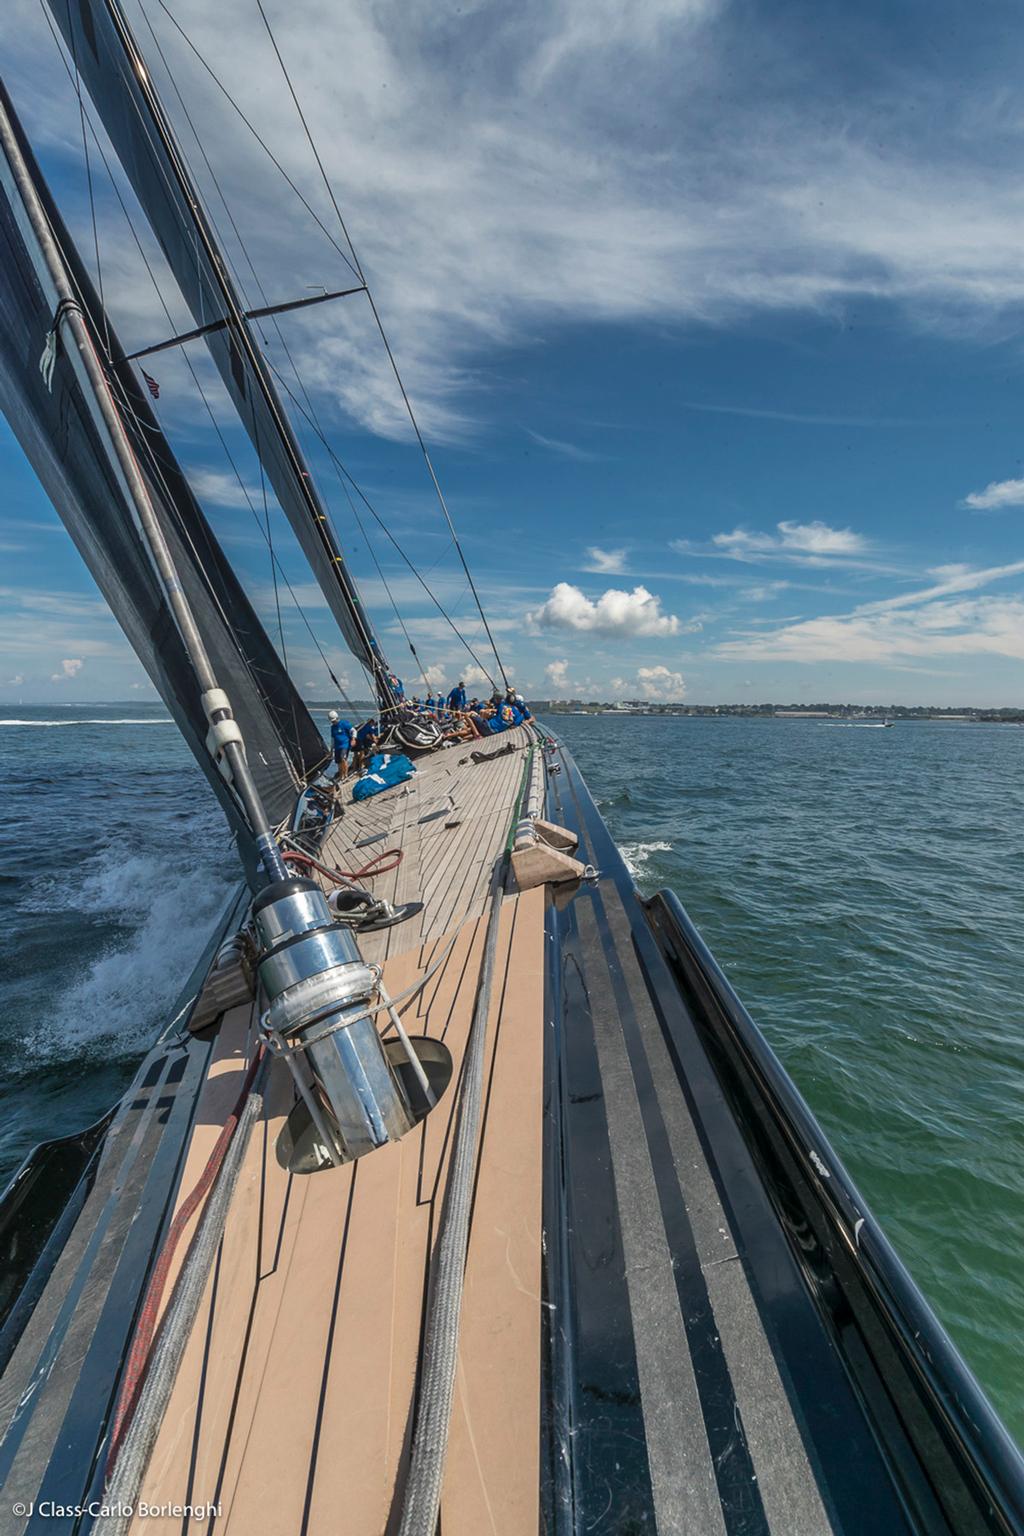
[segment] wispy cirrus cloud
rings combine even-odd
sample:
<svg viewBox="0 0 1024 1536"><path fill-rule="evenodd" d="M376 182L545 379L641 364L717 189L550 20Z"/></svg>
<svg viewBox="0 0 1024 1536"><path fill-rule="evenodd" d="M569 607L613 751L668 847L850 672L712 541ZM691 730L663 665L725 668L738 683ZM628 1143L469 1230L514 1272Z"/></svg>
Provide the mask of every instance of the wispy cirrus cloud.
<svg viewBox="0 0 1024 1536"><path fill-rule="evenodd" d="M713 650L718 659L739 661L876 663L893 666L935 657L985 655L1024 659L1024 598L1020 594L963 596L1003 580L1024 575L1024 560L995 567L975 569L960 565L935 569L941 580L917 591L862 604L848 613L796 620L720 642Z"/></svg>
<svg viewBox="0 0 1024 1536"><path fill-rule="evenodd" d="M474 431L489 408L479 369L481 356L581 322L679 321L720 326L766 311L827 311L870 296L895 302L917 325L977 329L1024 300L1024 273L1019 260L1024 204L1018 178L1024 123L998 100L1014 100L1022 49L1007 22L999 72L961 47L924 72L909 53L846 87L841 62L857 51L857 16L839 32L800 30L799 17L755 16L727 0L527 0L515 8L354 0L341 19L320 0L292 5L278 41L301 80L307 117L372 280L424 425L432 437L458 439ZM189 153L195 144L150 41L145 16L155 28L266 289L281 298L345 275L339 258L273 170L161 10L128 0L128 12ZM339 234L272 52L247 0L179 0L173 12L334 234ZM347 416L387 437L409 434L400 397L361 299L286 322L310 385ZM9 0L2 22L8 78L36 140L65 162L79 155L76 112L34 0ZM114 307L149 339L167 328L142 280L132 277L104 206L104 234ZM818 424L861 425L859 416L765 412ZM585 457L589 450L548 437L549 450ZM70 213L87 236L83 200Z"/></svg>
<svg viewBox="0 0 1024 1536"><path fill-rule="evenodd" d="M789 519L777 522L774 532L754 530L741 526L714 534L705 547L690 540L672 540L669 546L678 554L704 556L710 554L743 562L785 561L792 564L829 565L845 563L870 553L871 545L865 536L849 528L835 528L818 519L802 524Z"/></svg>
<svg viewBox="0 0 1024 1536"><path fill-rule="evenodd" d="M597 462L605 455L584 448L572 442L547 436L527 428L527 434L535 443L560 457L581 462Z"/></svg>
<svg viewBox="0 0 1024 1536"><path fill-rule="evenodd" d="M595 546L589 546L585 552L585 562L582 567L584 571L600 574L622 574L626 567L627 549L621 548L608 550Z"/></svg>

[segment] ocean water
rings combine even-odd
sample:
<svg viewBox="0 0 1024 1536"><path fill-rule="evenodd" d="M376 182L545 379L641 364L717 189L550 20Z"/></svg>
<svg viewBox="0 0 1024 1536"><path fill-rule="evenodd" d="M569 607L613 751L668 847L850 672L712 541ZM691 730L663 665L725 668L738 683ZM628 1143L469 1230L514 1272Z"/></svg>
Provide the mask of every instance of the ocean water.
<svg viewBox="0 0 1024 1536"><path fill-rule="evenodd" d="M559 716L549 721L574 753L642 891L673 886L812 1107L891 1238L1017 1438L1024 1443L1024 1267L1020 1262L1024 1227L1024 771L1024 733L1013 727L907 723L888 731L848 729L810 721ZM95 1120L121 1092L200 951L237 878L233 850L205 780L158 705L7 710L0 720L0 787L7 828L0 855L4 918L0 1002L0 1183L35 1143Z"/></svg>

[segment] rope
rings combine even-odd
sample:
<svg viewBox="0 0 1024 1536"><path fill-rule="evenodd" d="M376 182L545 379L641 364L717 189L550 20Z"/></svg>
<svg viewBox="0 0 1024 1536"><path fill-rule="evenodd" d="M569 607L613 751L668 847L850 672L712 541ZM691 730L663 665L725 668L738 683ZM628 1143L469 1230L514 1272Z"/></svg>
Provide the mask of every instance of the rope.
<svg viewBox="0 0 1024 1536"><path fill-rule="evenodd" d="M355 871L347 871L337 867L331 868L319 862L307 853L299 851L286 851L283 856L286 863L295 863L314 868L325 877L340 885L349 880L371 879L398 868L404 857L403 850L396 848L384 851L360 869Z"/></svg>
<svg viewBox="0 0 1024 1536"><path fill-rule="evenodd" d="M115 1413L107 1466L115 1470L149 1377L150 1361L155 1357L152 1347L158 1312L176 1249L189 1221L221 1170L248 1101L251 1109L250 1095L263 1054L260 1047L250 1064L239 1096L215 1143L200 1177L174 1217L148 1285L125 1370ZM205 1216L192 1241L172 1297L172 1305L206 1221Z"/></svg>
<svg viewBox="0 0 1024 1536"><path fill-rule="evenodd" d="M483 960L469 1040L467 1045L449 1173L432 1271L425 1330L422 1371L408 1472L398 1536L435 1536L448 1442L456 1370L470 1218L475 1178L477 1141L482 1104L487 1023L489 1016L507 860L504 856L496 866Z"/></svg>

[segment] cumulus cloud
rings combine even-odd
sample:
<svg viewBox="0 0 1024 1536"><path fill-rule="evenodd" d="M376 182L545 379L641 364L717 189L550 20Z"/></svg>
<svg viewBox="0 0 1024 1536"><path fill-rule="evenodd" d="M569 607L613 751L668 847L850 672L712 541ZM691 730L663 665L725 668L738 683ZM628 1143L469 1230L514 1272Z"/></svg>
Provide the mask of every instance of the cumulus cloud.
<svg viewBox="0 0 1024 1536"><path fill-rule="evenodd" d="M961 566L941 568L945 578L929 588L861 605L849 613L794 621L769 631L746 635L720 643L713 652L718 659L781 662L863 662L897 665L933 657L995 655L1024 660L1024 599L1016 595L967 597L962 595L1005 578L1024 574L1024 562L974 570Z"/></svg>
<svg viewBox="0 0 1024 1536"><path fill-rule="evenodd" d="M425 669L424 676L427 684L432 688L440 688L445 684L446 678L446 674L445 669L438 665L430 665Z"/></svg>
<svg viewBox="0 0 1024 1536"><path fill-rule="evenodd" d="M24 675L18 674L6 680L6 686L19 687L23 685L24 681Z"/></svg>
<svg viewBox="0 0 1024 1536"><path fill-rule="evenodd" d="M1004 508L1024 505L1024 479L1010 479L1000 482L992 482L981 491L972 492L963 499L962 505L967 508L980 511L999 510Z"/></svg>
<svg viewBox="0 0 1024 1536"><path fill-rule="evenodd" d="M76 677L81 670L84 664L83 660L79 658L63 659L60 664L61 670L51 675L51 681L57 682Z"/></svg>
<svg viewBox="0 0 1024 1536"><path fill-rule="evenodd" d="M822 564L862 554L869 548L863 536L848 528L836 529L817 519L805 524L784 520L777 523L775 534L751 531L741 527L713 535L712 544L735 559L788 558L795 563Z"/></svg>
<svg viewBox="0 0 1024 1536"><path fill-rule="evenodd" d="M651 667L640 667L637 672L636 683L639 696L649 700L680 701L686 694L686 685L683 677L680 673L672 671L662 664Z"/></svg>
<svg viewBox="0 0 1024 1536"><path fill-rule="evenodd" d="M632 638L676 635L682 627L678 617L662 613L660 599L640 584L628 592L610 587L595 601L588 598L578 587L562 581L553 588L549 597L540 609L527 614L527 623L534 628L554 628L596 634L611 638Z"/></svg>
<svg viewBox="0 0 1024 1536"><path fill-rule="evenodd" d="M599 574L621 574L625 568L627 552L624 548L606 550L596 546L590 546L585 551L586 561L582 569Z"/></svg>
<svg viewBox="0 0 1024 1536"><path fill-rule="evenodd" d="M560 697L569 689L568 670L569 664L567 659L560 659L551 662L544 668L545 678L554 691L556 697Z"/></svg>

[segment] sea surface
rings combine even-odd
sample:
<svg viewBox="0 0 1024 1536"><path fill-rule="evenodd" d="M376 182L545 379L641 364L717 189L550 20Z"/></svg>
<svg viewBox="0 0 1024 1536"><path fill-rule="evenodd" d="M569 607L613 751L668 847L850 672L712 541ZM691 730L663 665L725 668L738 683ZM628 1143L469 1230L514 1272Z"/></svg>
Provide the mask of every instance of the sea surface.
<svg viewBox="0 0 1024 1536"><path fill-rule="evenodd" d="M900 1253L1019 1441L1024 1441L1024 732L1015 727L914 722L879 731L806 720L559 716L549 720L573 752L642 890L673 886L805 1096ZM8 708L0 722L0 790L6 833L0 852L4 960L0 974L0 1183L38 1140L67 1133L99 1117L127 1084L236 883L234 855L206 782L158 706Z"/></svg>

